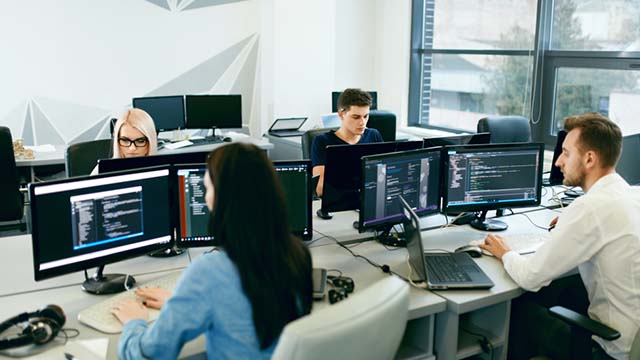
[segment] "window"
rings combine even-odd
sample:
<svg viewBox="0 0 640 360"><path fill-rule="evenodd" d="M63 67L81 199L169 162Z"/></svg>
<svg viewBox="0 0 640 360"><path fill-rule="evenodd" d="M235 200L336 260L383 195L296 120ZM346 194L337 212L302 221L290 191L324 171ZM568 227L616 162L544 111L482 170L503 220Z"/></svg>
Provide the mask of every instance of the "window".
<svg viewBox="0 0 640 360"><path fill-rule="evenodd" d="M640 3L636 0L414 0L413 6L412 43L409 112L409 125L461 131L475 131L477 120L488 115L521 115L531 119L534 140L555 144L555 136L566 116L589 111L599 111L618 123L625 134L640 132L640 122L634 120L633 115L640 113Z"/></svg>

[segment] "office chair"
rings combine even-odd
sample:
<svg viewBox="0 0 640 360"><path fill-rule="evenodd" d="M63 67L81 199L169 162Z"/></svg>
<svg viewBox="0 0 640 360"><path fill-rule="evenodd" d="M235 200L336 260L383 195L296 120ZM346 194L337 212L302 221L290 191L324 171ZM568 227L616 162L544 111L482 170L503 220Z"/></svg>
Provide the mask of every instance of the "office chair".
<svg viewBox="0 0 640 360"><path fill-rule="evenodd" d="M477 132L487 132L491 133L490 143L494 143L531 142L531 128L529 122L529 120L521 116L494 116L480 119L477 124Z"/></svg>
<svg viewBox="0 0 640 360"><path fill-rule="evenodd" d="M110 139L101 139L99 140L95 140L73 144L67 147L65 155L66 171L67 177L89 175L97 163L98 159L111 158L111 149L112 145Z"/></svg>
<svg viewBox="0 0 640 360"><path fill-rule="evenodd" d="M551 315L570 325L571 329L571 359L592 359L591 336L593 335L597 336L605 340L612 341L620 338L621 334L616 330L588 317L561 306L555 306L548 309ZM629 360L640 360L640 331L637 331L633 341L629 356Z"/></svg>
<svg viewBox="0 0 640 360"><path fill-rule="evenodd" d="M396 115L392 112L381 110L371 110L369 114L369 119L367 125L368 128L372 128L378 130L382 136L382 137L385 142L394 141L396 140Z"/></svg>
<svg viewBox="0 0 640 360"><path fill-rule="evenodd" d="M273 359L305 359L309 360L332 359L390 359L394 357L402 339L408 316L409 288L407 284L395 277L388 277L364 289L355 292L346 299L336 304L318 310L307 316L289 323L284 329L273 355Z"/></svg>
<svg viewBox="0 0 640 360"><path fill-rule="evenodd" d="M18 228L22 231L26 231L26 224L22 222L24 211L24 198L19 189L20 188L19 181L13 148L12 136L9 128L0 125L0 170L0 201L0 221L5 222L18 221L18 224L9 224L0 226L4 230Z"/></svg>
<svg viewBox="0 0 640 360"><path fill-rule="evenodd" d="M328 132L332 128L320 128L318 129L314 129L308 130L302 135L301 140L303 159L311 159L311 148L314 138L324 133Z"/></svg>

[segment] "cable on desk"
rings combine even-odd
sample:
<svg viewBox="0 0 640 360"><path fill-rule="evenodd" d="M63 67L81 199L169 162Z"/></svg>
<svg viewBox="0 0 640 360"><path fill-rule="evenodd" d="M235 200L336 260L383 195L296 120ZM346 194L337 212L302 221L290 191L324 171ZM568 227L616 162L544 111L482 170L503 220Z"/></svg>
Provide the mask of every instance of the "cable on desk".
<svg viewBox="0 0 640 360"><path fill-rule="evenodd" d="M410 256L408 255L407 254L406 261L407 265L409 269L409 273L407 278L406 281L412 286L420 289L424 289L428 288L426 282L422 282L416 283L412 280L411 275L412 277L412 267L409 260L410 260Z"/></svg>
<svg viewBox="0 0 640 360"><path fill-rule="evenodd" d="M532 224L536 227L545 230L549 230L549 228L547 227L541 226L533 222L533 220L525 213L520 213L516 215L521 215L526 217L529 221Z"/></svg>
<svg viewBox="0 0 640 360"><path fill-rule="evenodd" d="M73 328L65 328L61 329L56 337L59 337L64 338L64 344L66 344L68 340L68 339L72 339L78 337L80 333L81 332L77 329ZM70 335L66 332L70 332L73 334L71 335Z"/></svg>

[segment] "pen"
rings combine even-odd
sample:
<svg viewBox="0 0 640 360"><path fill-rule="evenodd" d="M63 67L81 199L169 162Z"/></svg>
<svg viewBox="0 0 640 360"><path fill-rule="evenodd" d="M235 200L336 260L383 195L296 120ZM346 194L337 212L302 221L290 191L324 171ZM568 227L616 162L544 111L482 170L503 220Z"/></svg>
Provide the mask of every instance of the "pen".
<svg viewBox="0 0 640 360"><path fill-rule="evenodd" d="M555 228L555 224L551 225L550 225L548 229L549 232Z"/></svg>
<svg viewBox="0 0 640 360"><path fill-rule="evenodd" d="M66 359L69 360L80 360L78 359L72 355L73 354L67 353L65 352L64 354Z"/></svg>

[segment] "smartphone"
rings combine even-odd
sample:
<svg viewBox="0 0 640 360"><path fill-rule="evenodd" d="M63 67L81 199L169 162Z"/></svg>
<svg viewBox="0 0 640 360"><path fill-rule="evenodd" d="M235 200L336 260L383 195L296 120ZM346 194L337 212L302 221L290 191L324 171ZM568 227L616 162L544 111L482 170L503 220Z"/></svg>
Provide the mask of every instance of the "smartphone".
<svg viewBox="0 0 640 360"><path fill-rule="evenodd" d="M313 268L312 276L313 284L313 298L316 300L320 300L324 299L326 291L327 277L327 273L326 269L322 268Z"/></svg>

